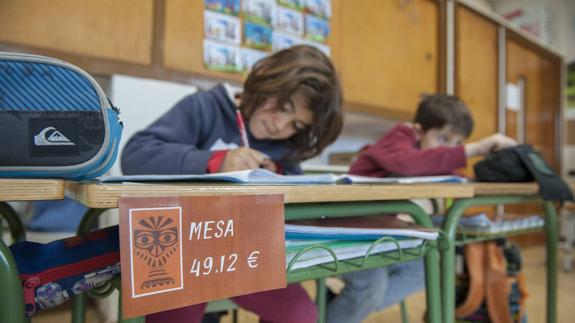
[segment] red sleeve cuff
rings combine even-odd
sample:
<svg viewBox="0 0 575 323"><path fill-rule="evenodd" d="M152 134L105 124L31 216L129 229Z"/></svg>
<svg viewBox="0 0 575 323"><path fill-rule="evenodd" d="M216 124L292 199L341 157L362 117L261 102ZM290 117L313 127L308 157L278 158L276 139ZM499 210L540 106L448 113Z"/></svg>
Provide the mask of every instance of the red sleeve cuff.
<svg viewBox="0 0 575 323"><path fill-rule="evenodd" d="M219 171L226 155L228 151L229 150L220 150L214 152L208 161L207 170L208 173L215 173Z"/></svg>

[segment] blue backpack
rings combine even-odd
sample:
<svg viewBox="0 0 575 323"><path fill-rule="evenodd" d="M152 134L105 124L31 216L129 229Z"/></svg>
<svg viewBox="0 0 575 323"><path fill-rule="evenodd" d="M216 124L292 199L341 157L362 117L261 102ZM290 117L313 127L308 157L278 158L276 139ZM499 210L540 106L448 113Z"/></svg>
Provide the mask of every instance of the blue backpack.
<svg viewBox="0 0 575 323"><path fill-rule="evenodd" d="M44 244L27 241L18 242L10 247L17 265L23 285L26 316L31 317L42 309L54 307L63 303L75 295L95 287L100 286L120 273L119 233L117 226L94 231L85 236L77 236Z"/></svg>
<svg viewBox="0 0 575 323"><path fill-rule="evenodd" d="M122 125L118 118L119 110L112 105L94 79L84 71L66 62L47 57L9 52L0 52L0 136L2 143L0 150L0 177L31 177L77 179L88 179L102 175L112 166L116 159L122 130Z"/></svg>

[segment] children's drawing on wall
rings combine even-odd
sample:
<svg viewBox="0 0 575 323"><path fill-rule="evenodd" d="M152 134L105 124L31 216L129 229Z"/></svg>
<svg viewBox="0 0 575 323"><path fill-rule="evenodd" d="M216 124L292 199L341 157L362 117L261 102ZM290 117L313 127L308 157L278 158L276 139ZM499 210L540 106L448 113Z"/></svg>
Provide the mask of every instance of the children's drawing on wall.
<svg viewBox="0 0 575 323"><path fill-rule="evenodd" d="M204 40L204 63L207 68L214 71L233 72L238 72L243 70L243 56L241 55L241 51L239 47L222 44L208 40Z"/></svg>
<svg viewBox="0 0 575 323"><path fill-rule="evenodd" d="M230 15L238 16L240 12L240 0L204 0L205 8L210 10L219 12Z"/></svg>
<svg viewBox="0 0 575 323"><path fill-rule="evenodd" d="M256 24L246 21L244 24L244 45L255 49L266 50L270 50L272 45L272 29L266 26Z"/></svg>
<svg viewBox="0 0 575 323"><path fill-rule="evenodd" d="M309 14L305 16L305 28L306 38L316 41L321 42L325 42L330 32L329 28L329 21L320 18Z"/></svg>
<svg viewBox="0 0 575 323"><path fill-rule="evenodd" d="M241 43L241 28L240 19L236 17L217 13L205 10L204 15L204 30L206 38L227 42L238 45Z"/></svg>
<svg viewBox="0 0 575 323"><path fill-rule="evenodd" d="M294 9L300 11L302 11L304 8L305 7L304 0L278 0L278 4L282 6Z"/></svg>
<svg viewBox="0 0 575 323"><path fill-rule="evenodd" d="M305 0L305 8L306 12L308 12L312 14L323 18L328 19L331 17L331 0Z"/></svg>
<svg viewBox="0 0 575 323"><path fill-rule="evenodd" d="M252 69L253 65L259 61L260 60L269 55L269 53L264 51L257 50L248 48L244 48L243 50L244 60L244 65L246 69L248 71Z"/></svg>
<svg viewBox="0 0 575 323"><path fill-rule="evenodd" d="M271 26L274 22L274 18L276 14L276 0L244 0L243 5L244 16L247 20L255 23L268 25Z"/></svg>
<svg viewBox="0 0 575 323"><path fill-rule="evenodd" d="M281 31L295 34L299 35L303 35L304 27L303 18L303 14L299 11L282 7L278 7L277 12L277 21L276 28Z"/></svg>
<svg viewBox="0 0 575 323"><path fill-rule="evenodd" d="M295 36L279 32L274 32L273 35L273 40L272 49L274 52L287 48L303 43L302 39L299 37L295 37Z"/></svg>
<svg viewBox="0 0 575 323"><path fill-rule="evenodd" d="M243 72L250 69L257 61L273 52L301 44L306 44L316 47L330 57L330 47L325 43L330 31L329 19L331 15L331 0L204 0L204 64L207 69L215 71L234 72Z"/></svg>

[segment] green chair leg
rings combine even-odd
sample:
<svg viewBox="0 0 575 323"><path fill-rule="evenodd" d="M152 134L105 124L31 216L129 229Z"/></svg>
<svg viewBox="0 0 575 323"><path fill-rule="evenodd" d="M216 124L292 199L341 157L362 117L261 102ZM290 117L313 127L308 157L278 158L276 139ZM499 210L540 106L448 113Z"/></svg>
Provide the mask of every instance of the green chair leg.
<svg viewBox="0 0 575 323"><path fill-rule="evenodd" d="M118 306L118 323L145 323L145 316L141 317L137 317L129 319L124 319L122 315L122 291L120 287L121 283L119 278L115 278L117 279L114 281L118 291L119 291L118 295L119 299ZM170 322L165 322L168 323Z"/></svg>
<svg viewBox="0 0 575 323"><path fill-rule="evenodd" d="M20 279L18 270L14 259L7 245L1 238L0 241L0 322L22 323L31 321L25 318L25 310L23 298L23 288ZM14 210L6 202L0 202L0 218L6 219L11 235L12 241L17 241L24 240L24 229L22 223Z"/></svg>
<svg viewBox="0 0 575 323"><path fill-rule="evenodd" d="M547 201L543 203L546 215L545 224L547 239L546 249L547 253L547 323L553 323L557 322L557 216L554 202Z"/></svg>
<svg viewBox="0 0 575 323"><path fill-rule="evenodd" d="M24 315L25 311L23 297L23 289L15 262L10 251L4 242L0 238L0 318L0 322L21 323L27 322Z"/></svg>
<svg viewBox="0 0 575 323"><path fill-rule="evenodd" d="M82 294L75 295L72 300L72 323L85 323L86 319L86 295L82 293Z"/></svg>
<svg viewBox="0 0 575 323"><path fill-rule="evenodd" d="M409 323L409 320L407 308L405 300L402 300L400 303L401 318L402 322L403 323Z"/></svg>
<svg viewBox="0 0 575 323"><path fill-rule="evenodd" d="M5 202L0 202L0 219L4 219L7 223L7 226L11 234L12 240L14 242L22 241L25 240L25 231L24 226L19 216L9 204Z"/></svg>

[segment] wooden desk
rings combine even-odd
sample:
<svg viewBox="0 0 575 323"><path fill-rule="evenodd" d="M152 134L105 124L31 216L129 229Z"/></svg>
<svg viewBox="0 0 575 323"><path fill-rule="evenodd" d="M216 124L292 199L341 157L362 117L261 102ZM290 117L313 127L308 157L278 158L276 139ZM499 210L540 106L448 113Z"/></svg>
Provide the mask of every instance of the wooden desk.
<svg viewBox="0 0 575 323"><path fill-rule="evenodd" d="M473 196L473 187L459 184L372 185L254 185L203 183L174 183L140 184L131 183L117 184L105 184L74 182L66 182L65 187L66 195L79 201L90 208L97 209L118 207L118 198L122 196L140 197L153 196L207 195L224 194L263 194L267 193L284 194L286 206L285 211L285 219L297 219L318 217L322 215L335 216L343 216L367 214L403 212L412 214L418 223L429 227L432 225L429 217L422 209L407 200L412 199L439 198L469 198ZM439 261L437 248L433 247L427 249L425 255L428 311L431 322L441 322L438 265ZM332 275L335 273L322 268L317 268L306 273L299 272L295 273L288 272L288 281L293 282ZM320 292L318 302L320 310L320 322L324 319L325 293ZM89 218L95 218L100 211L92 210L86 216L81 227L89 227L92 222ZM337 272L345 272L362 269L341 263ZM366 263L367 268L393 263L389 260L387 263L379 262ZM415 255L412 259L420 259L421 255Z"/></svg>
<svg viewBox="0 0 575 323"><path fill-rule="evenodd" d="M537 195L539 190L537 183L534 182L530 183L472 183L466 184L474 189L474 196L506 195Z"/></svg>
<svg viewBox="0 0 575 323"><path fill-rule="evenodd" d="M447 240L447 248L441 249L441 262L443 317L445 323L454 322L455 316L455 242L457 225L459 220L466 208L477 206L530 203L539 203L543 205L545 212L545 226L547 241L547 323L556 323L557 271L557 216L554 202L543 201L538 194L538 187L536 183L471 183L466 186L473 188L475 197L456 200L448 211L442 227Z"/></svg>
<svg viewBox="0 0 575 323"><path fill-rule="evenodd" d="M424 184L402 185L264 185L212 184L169 183L159 184L137 184L133 183L115 184L105 184L74 182L66 182L65 187L66 195L78 201L91 208L117 208L119 196L130 196L134 197L151 196L203 195L224 194L285 194L285 204L300 203L379 201L438 198L445 198L450 197L457 198L472 197L475 189L471 186L458 184Z"/></svg>
<svg viewBox="0 0 575 323"><path fill-rule="evenodd" d="M56 179L0 179L0 201L24 201L47 200L64 199L64 181Z"/></svg>
<svg viewBox="0 0 575 323"><path fill-rule="evenodd" d="M0 216L7 221L13 240L16 241L24 239L24 228L20 219L14 211L6 202L13 201L53 200L64 198L64 183L62 180L42 179L0 179ZM0 287L0 322L5 322L24 323L24 308L23 297L17 295L23 295L23 291L15 262L7 246L1 238L0 241Z"/></svg>

